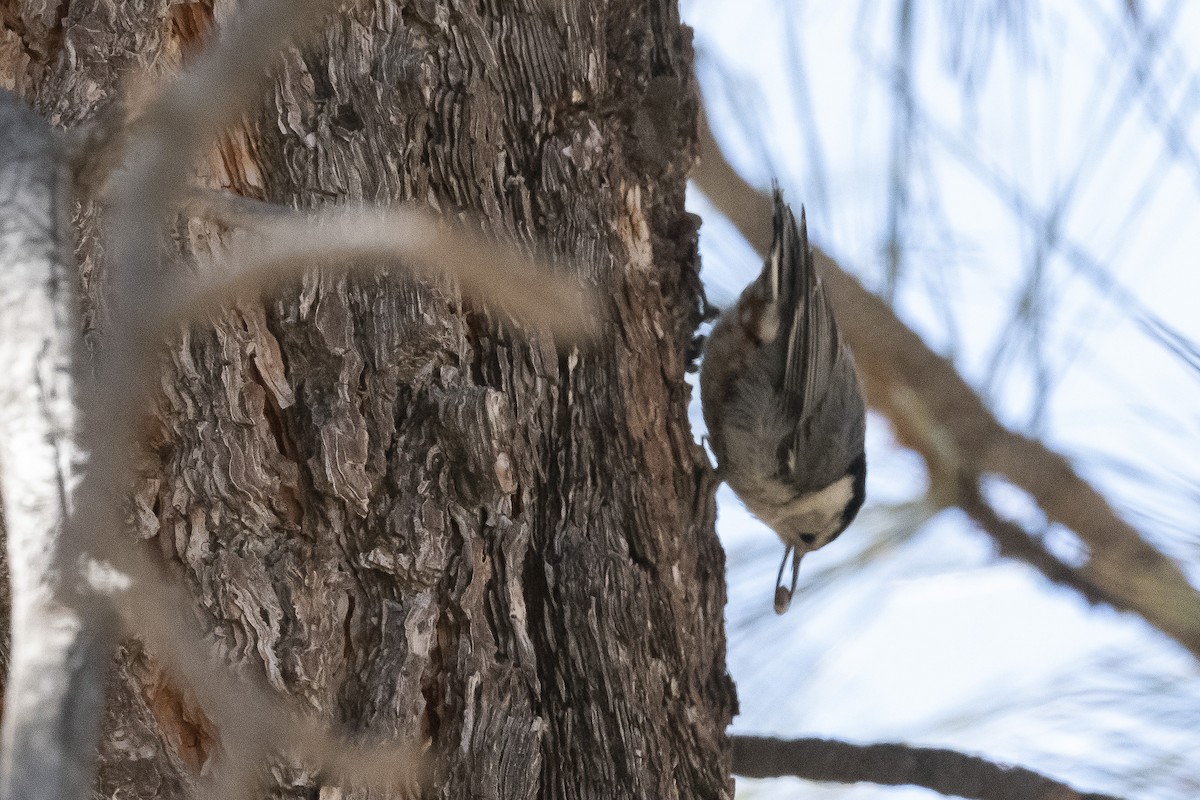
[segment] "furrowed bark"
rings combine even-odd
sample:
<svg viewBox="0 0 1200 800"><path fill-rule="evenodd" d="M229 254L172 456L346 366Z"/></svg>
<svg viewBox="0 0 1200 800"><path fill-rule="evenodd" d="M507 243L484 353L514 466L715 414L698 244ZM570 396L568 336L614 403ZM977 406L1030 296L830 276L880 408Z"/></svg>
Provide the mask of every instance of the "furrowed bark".
<svg viewBox="0 0 1200 800"><path fill-rule="evenodd" d="M348 770L368 786L393 787L409 783L412 754L399 747L354 752L259 688L209 664L210 654L190 615L185 594L163 580L159 570L126 540L123 516L118 511L131 477L131 455L146 399L167 294L175 282L164 269L161 247L163 218L183 191L182 180L198 151L252 98L252 89L263 81L256 77L287 37L316 22L322 3L293 4L272 0L257 0L231 19L230 30L193 65L149 99L128 140L129 154L109 199L109 225L102 238L110 250L114 291L104 298L111 309L101 365L85 400L89 421L83 436L90 462L73 510L63 503L63 527L68 531L56 555L61 565L87 560L89 569L116 566L121 584L110 587L130 629L145 636L174 674L184 677L218 724L224 758L218 764L216 791L223 797L241 795L251 788L266 756L282 751L341 780ZM13 741L17 772L68 745L83 751L83 764L92 764L95 724L80 730L59 725L32 740L32 750L25 751L25 739ZM87 654L90 663L68 665L67 684L77 675L90 676L110 660L113 641L109 634L106 648ZM106 630L91 615L81 625L85 637ZM49 582L56 576L40 575L33 587L23 587L17 572L16 595ZM76 399L64 396L60 413L78 416ZM18 648L13 661L20 666L33 646ZM53 780L19 788L18 793L40 791ZM61 338L72 343L78 332L69 324ZM108 610L108 597L92 596L93 605ZM28 491L9 496L19 502L37 498ZM99 692L93 692L92 722L97 718ZM18 248L36 253L30 242L17 240ZM10 309L16 321L27 322L20 312ZM87 685L95 691L103 681L93 680ZM81 788L88 791L86 770ZM271 21L286 11L288 19Z"/></svg>

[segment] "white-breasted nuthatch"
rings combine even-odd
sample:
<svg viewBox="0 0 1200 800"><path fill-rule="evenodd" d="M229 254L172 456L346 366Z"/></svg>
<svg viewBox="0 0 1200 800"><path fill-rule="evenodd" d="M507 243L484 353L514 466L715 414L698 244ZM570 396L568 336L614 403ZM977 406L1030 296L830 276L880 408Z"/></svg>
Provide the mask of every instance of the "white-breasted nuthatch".
<svg viewBox="0 0 1200 800"><path fill-rule="evenodd" d="M779 535L786 547L776 581L774 605L777 613L786 612L795 589L800 558L834 540L852 521L865 500L865 410L853 359L838 331L834 315L814 268L803 209L799 226L777 187L774 193L773 242L760 276L743 291L735 306L721 314L705 346L700 378L703 411L720 478L726 481L749 509ZM782 581L789 554L793 556L791 589L784 589Z"/></svg>

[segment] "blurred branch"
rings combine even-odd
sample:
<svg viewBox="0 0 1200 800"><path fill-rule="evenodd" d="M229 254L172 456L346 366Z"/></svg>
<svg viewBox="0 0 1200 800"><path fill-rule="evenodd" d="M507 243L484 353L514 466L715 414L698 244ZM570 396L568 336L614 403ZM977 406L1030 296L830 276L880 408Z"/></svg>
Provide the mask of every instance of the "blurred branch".
<svg viewBox="0 0 1200 800"><path fill-rule="evenodd" d="M577 342L594 329L599 315L595 296L581 291L574 270L554 270L548 265L535 263L525 253L473 236L463 225L447 225L445 219L412 205L383 208L331 208L308 212L296 210L217 190L192 189L184 196L183 211L240 231L221 260L223 269L199 276L193 285L179 287L163 310L165 323L171 326L199 317L238 297L247 297L318 265L329 268L342 263L385 265L401 261L423 277L450 277L467 297L504 312L528 326L541 325L553 332L560 342Z"/></svg>
<svg viewBox="0 0 1200 800"><path fill-rule="evenodd" d="M1017 218L1041 238L1046 239L1049 231L1053 233L1053 245L1077 275L1084 279L1100 294L1108 298L1113 305L1143 327L1149 337L1162 343L1189 339L1154 313L1135 294L1122 284L1088 248L1069 236L1035 207L1018 187L981 159L962 139L926 114L919 120L922 130L972 172L998 199L1009 207ZM1169 346L1166 351L1177 358L1181 353ZM1191 363L1185 361L1185 366L1194 369ZM1057 213L1061 216L1065 211L1061 208ZM1122 225L1130 224L1127 219Z"/></svg>
<svg viewBox="0 0 1200 800"><path fill-rule="evenodd" d="M896 55L892 70L892 89L894 122L891 130L890 167L887 217L886 276L884 295L889 302L894 302L903 271L902 221L907 215L909 189L910 161L913 150L914 89L913 84L914 60L913 56L914 16L913 0L901 0L896 27Z"/></svg>
<svg viewBox="0 0 1200 800"><path fill-rule="evenodd" d="M809 780L845 783L867 782L890 786L910 785L922 787L947 795L980 800L1119 800L1111 795L1079 792L1067 785L1025 768L1003 765L956 751L895 744L858 745L840 741L811 738L788 740L748 736L733 736L733 774L751 778L793 776Z"/></svg>
<svg viewBox="0 0 1200 800"><path fill-rule="evenodd" d="M808 207L820 209L826 218L830 218L829 180L824 167L826 160L808 77L809 73L802 48L802 38L799 34L805 24L801 16L805 10L804 5L787 0L780 0L777 6L790 32L785 38L787 65L786 76L789 82L790 92L797 105L807 158L809 173L804 184L810 187L814 200Z"/></svg>
<svg viewBox="0 0 1200 800"><path fill-rule="evenodd" d="M1093 602L1099 599L1117 608L1135 612L1200 658L1200 598L1175 563L1148 544L1060 454L1000 424L950 362L936 354L882 302L825 254L817 250L816 261L842 331L851 346L871 405L890 419L898 439L924 457L931 476L931 490L939 502L961 507L1001 544L1002 552L1032 563L1051 579L1069 586ZM769 248L770 199L746 183L729 165L702 117L699 165L693 177L696 184L761 255ZM1087 560L1078 567L1060 561L1039 545L1014 547L1009 530L978 493L979 479L986 474L999 475L1031 496L1048 519L1071 529L1089 549Z"/></svg>
<svg viewBox="0 0 1200 800"><path fill-rule="evenodd" d="M980 493L977 481L966 480L960 486L957 504L983 531L993 538L1001 555L1023 561L1035 568L1051 581L1074 589L1091 603L1104 603L1127 610L1135 610L1122 605L1120 600L1109 595L1103 588L1063 562L1046 548L1042 542L1015 522L1002 518Z"/></svg>
<svg viewBox="0 0 1200 800"><path fill-rule="evenodd" d="M334 0L259 0L242 5L223 25L220 35L176 77L153 88L119 140L124 142L124 163L109 182L108 264L112 271L111 321L103 352L104 368L86 409L93 420L92 459L83 485L92 489L73 517L88 525L76 541L102 560L109 560L129 578L127 590L114 596L127 624L145 638L153 653L205 701L220 734L223 754L210 777L216 794L228 797L249 796L267 753L290 749L319 756L322 766L331 765L348 747L313 724L305 724L260 681L219 680L229 672L214 663L184 589L165 580L143 549L129 547L115 500L127 490L139 411L147 407L153 379L160 321L176 286L162 267L162 242L166 219L182 199L193 162L226 126L236 122L257 97L271 65L289 41L313 31L335 5ZM387 783L393 786L413 762L411 751L400 754Z"/></svg>

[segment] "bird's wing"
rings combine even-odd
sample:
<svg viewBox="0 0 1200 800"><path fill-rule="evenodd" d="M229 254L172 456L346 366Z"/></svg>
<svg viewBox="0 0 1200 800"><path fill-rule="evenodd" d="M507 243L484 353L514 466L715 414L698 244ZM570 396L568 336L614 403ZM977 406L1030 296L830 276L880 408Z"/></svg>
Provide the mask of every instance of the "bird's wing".
<svg viewBox="0 0 1200 800"><path fill-rule="evenodd" d="M781 394L790 418L803 422L815 411L831 380L842 357L842 346L832 309L817 277L812 255L807 238L806 221L803 207L799 228L790 209L777 189L775 195L772 287L778 287L778 299L785 339L784 368Z"/></svg>

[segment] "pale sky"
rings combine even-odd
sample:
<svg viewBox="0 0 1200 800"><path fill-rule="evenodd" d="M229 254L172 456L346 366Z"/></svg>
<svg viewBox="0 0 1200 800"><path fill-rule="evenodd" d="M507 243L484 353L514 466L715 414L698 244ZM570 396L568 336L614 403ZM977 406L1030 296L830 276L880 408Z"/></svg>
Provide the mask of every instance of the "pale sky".
<svg viewBox="0 0 1200 800"><path fill-rule="evenodd" d="M913 81L920 105L910 150L905 270L897 294L900 316L955 362L1008 425L1037 434L1070 457L1158 547L1193 566L1200 564L1200 371L1144 333L1133 304L1195 343L1200 340L1200 157L1199 4L1142 3L1140 28L1128 20L1124 2L1035 2L1023 35L969 33L964 49L977 55L993 43L972 97L952 71L945 7L1005 5L914 2ZM718 496L719 530L728 552L730 667L740 691L735 731L945 745L1045 771L1082 789L1164 800L1200 795L1200 767L1188 766L1199 744L1200 682L1194 659L1135 617L1092 607L1022 565L995 559L990 541L954 511L921 525L921 508L895 512L881 506L919 501L925 482L921 461L893 446L884 419L869 421L869 508L841 540L805 560L800 581L814 587L781 619L770 608L781 545L724 487ZM776 174L791 202L806 203L811 236L875 289L883 287L895 115L890 85L898 2L693 1L684 3L684 19L695 28L701 82L718 138L747 179L764 188ZM761 267L745 243L693 192L690 205L705 218L701 241L705 281L713 303L728 304ZM806 783L804 797L928 798L925 791L868 787L822 789ZM1027 523L1038 515L1020 491L997 482L988 493L1004 512ZM800 786L792 781L742 783L739 797L795 797ZM859 569L852 559L882 536L895 550ZM1037 323L1011 324L1019 299L1028 289ZM1051 532L1056 551L1068 557L1075 545L1069 532ZM913 539L887 529L901 517L912 519ZM1127 671L1161 681L1151 693L1142 679L1120 680ZM1168 4L1175 6L1168 25L1153 29ZM788 55L787 39L798 34L798 54ZM696 407L691 417L698 437L704 426ZM794 80L796 58L803 62L804 81ZM1118 668L1097 662L1116 652Z"/></svg>

